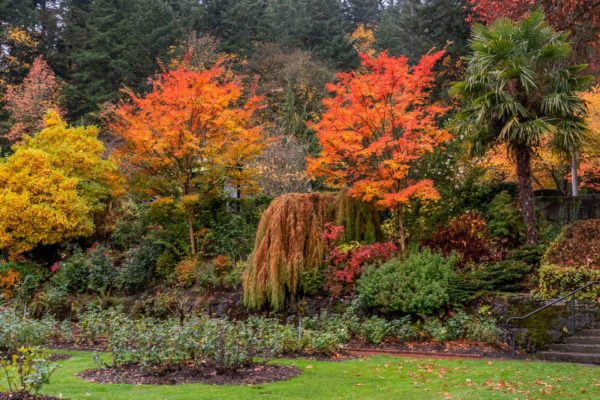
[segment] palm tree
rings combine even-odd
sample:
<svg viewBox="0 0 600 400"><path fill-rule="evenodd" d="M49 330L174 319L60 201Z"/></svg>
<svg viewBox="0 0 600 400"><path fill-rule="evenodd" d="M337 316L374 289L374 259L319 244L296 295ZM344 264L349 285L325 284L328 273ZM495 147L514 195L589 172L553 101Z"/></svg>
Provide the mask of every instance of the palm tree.
<svg viewBox="0 0 600 400"><path fill-rule="evenodd" d="M503 142L516 165L521 213L527 228L527 244L534 244L538 242L532 183L531 161L544 138L548 138L556 150L566 155L575 155L586 132L584 119L586 112L585 104L576 94L591 82L591 77L583 76L582 72L587 66L569 64L571 48L565 33L555 31L546 21L543 11L535 10L526 18L517 22L506 19L499 19L489 26L474 25L470 44L471 53L465 58L466 66L464 81L454 83L450 91L462 101L463 106L454 120L453 129L466 135L472 155L483 155L490 147Z"/></svg>

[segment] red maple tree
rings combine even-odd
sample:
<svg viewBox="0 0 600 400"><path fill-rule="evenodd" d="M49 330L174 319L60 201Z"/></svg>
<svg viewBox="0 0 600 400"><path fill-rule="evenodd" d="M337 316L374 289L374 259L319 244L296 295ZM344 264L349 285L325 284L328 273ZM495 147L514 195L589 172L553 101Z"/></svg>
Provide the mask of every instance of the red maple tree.
<svg viewBox="0 0 600 400"><path fill-rule="evenodd" d="M424 55L417 65L410 67L407 57L391 57L385 51L376 58L363 53L361 67L358 71L337 74L337 83L328 85L333 97L324 100L325 111L321 120L313 126L322 149L318 157L308 160L308 172L314 177L323 177L328 186L347 189L350 195L367 203L394 210L397 215L399 247L404 251L404 231L400 208L413 198L428 199L438 199L438 194L431 180L419 178L410 172L415 161L451 138L450 133L439 127L439 120L447 113L447 108L431 99L431 91L435 82L434 65L443 57L444 50Z"/></svg>
<svg viewBox="0 0 600 400"><path fill-rule="evenodd" d="M53 109L58 110L58 99L60 86L56 79L55 74L41 56L38 56L32 64L27 75L21 84L17 85L9 85L4 96L5 106L10 113L12 125L6 136L11 143L20 142L25 135L30 135L42 129L44 125L44 116L48 110Z"/></svg>

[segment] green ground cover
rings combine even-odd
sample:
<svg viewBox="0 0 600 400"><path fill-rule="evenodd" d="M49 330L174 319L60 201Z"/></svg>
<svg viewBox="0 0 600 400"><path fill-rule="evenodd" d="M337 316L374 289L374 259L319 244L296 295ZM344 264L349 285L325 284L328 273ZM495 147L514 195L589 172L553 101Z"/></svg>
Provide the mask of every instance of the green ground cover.
<svg viewBox="0 0 600 400"><path fill-rule="evenodd" d="M343 361L281 360L276 362L283 364L294 365L302 369L303 374L288 381L250 386L212 386L197 384L170 386L96 384L85 382L74 376L78 372L95 367L91 354L84 352L65 352L73 357L59 362L60 367L53 376L50 385L44 387L44 393L73 400L151 400L254 399L379 399L383 400L398 399L406 400L435 399L600 399L600 368L569 364L516 361L453 359L401 358L381 356Z"/></svg>

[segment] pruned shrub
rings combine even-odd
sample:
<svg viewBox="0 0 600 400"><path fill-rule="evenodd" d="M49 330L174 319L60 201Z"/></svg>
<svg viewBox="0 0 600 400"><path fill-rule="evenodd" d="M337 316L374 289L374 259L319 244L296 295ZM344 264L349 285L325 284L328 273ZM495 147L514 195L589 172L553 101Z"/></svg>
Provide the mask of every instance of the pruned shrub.
<svg viewBox="0 0 600 400"><path fill-rule="evenodd" d="M546 299L555 298L568 293L584 285L593 281L600 281L600 270L596 270L579 267L569 267L546 264L539 269L539 291L541 296ZM578 298L587 298L596 299L600 294L600 286L596 285L578 293Z"/></svg>
<svg viewBox="0 0 600 400"><path fill-rule="evenodd" d="M468 212L451 219L446 226L442 227L435 231L430 239L423 242L423 245L432 249L440 251L443 255L448 256L455 251L459 256L458 264L462 266L472 261L479 261L488 259L491 255L488 234L487 223L481 215L472 212Z"/></svg>
<svg viewBox="0 0 600 400"><path fill-rule="evenodd" d="M449 292L452 304L463 304L483 295L499 292L521 292L526 286L529 278L535 267L522 261L512 260L505 260L499 262L479 265L476 269L461 272L456 274L450 279L449 286Z"/></svg>
<svg viewBox="0 0 600 400"><path fill-rule="evenodd" d="M45 345L53 332L55 323L54 319L47 317L41 320L34 319L22 314L15 309L5 309L0 312L0 352L15 353L21 347Z"/></svg>
<svg viewBox="0 0 600 400"><path fill-rule="evenodd" d="M135 292L143 290L152 278L156 268L158 259L163 254L170 254L168 253L163 253L163 248L149 241L144 241L138 246L128 250L124 260L118 271L117 284L119 288L131 292Z"/></svg>
<svg viewBox="0 0 600 400"><path fill-rule="evenodd" d="M595 270L600 268L600 219L585 220L577 221L563 228L561 234L554 240L545 253L542 263L566 267L578 267Z"/></svg>
<svg viewBox="0 0 600 400"><path fill-rule="evenodd" d="M357 283L357 295L359 303L368 309L374 309L384 312L398 312L408 314L433 314L449 303L448 287L450 279L454 274L453 270L457 260L455 256L446 257L426 249L421 252L412 253L405 259L394 259L387 262L378 268L368 268Z"/></svg>

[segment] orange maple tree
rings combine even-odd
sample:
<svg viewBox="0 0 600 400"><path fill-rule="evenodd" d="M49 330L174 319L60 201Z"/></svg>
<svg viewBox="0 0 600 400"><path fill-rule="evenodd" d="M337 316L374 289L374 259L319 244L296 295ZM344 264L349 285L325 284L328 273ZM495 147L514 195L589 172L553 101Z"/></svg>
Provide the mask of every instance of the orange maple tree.
<svg viewBox="0 0 600 400"><path fill-rule="evenodd" d="M116 153L126 171L130 172L131 182L135 188L157 199L176 202L186 212L192 254L196 253L196 241L193 223L193 209L198 202L222 193L226 185L242 190L255 189L256 170L251 165L264 147L262 127L254 123L253 115L259 106L261 98L254 96L244 99L242 86L239 79L224 68L221 61L211 68L200 71L192 71L182 64L174 70L163 72L153 83L153 89L144 96L138 96L129 91L130 102L123 103L116 110L110 128L124 143Z"/></svg>
<svg viewBox="0 0 600 400"><path fill-rule="evenodd" d="M450 139L450 133L439 126L439 120L447 113L447 108L432 99L430 93L435 83L434 66L442 58L444 50L424 55L418 64L411 67L406 57L390 57L385 51L377 57L361 54L361 67L358 71L337 74L337 83L327 86L334 96L324 100L325 111L321 120L313 126L322 149L320 156L308 160L308 173L314 177L323 177L327 185L338 188L348 188L350 196L396 212L400 249L404 246L404 231L400 209L413 198L435 199L439 196L431 180L420 178L411 173L411 165L422 156Z"/></svg>

